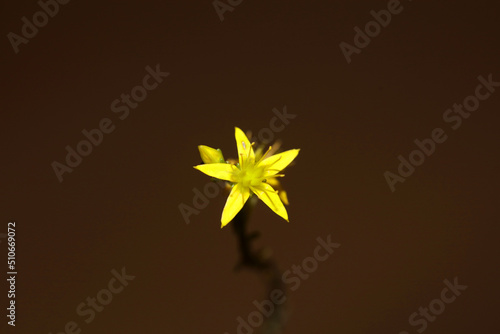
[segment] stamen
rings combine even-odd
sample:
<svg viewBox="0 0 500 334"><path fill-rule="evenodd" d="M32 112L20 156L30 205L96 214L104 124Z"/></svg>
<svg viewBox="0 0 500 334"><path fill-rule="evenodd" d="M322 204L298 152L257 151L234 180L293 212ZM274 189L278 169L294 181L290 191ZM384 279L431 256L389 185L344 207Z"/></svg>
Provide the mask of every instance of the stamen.
<svg viewBox="0 0 500 334"><path fill-rule="evenodd" d="M242 170L244 167L244 161L245 163L244 159L245 160L242 152L240 155L240 162L241 160L240 166Z"/></svg>
<svg viewBox="0 0 500 334"><path fill-rule="evenodd" d="M247 153L247 159L251 158L250 157L250 154L252 149L251 146Z"/></svg>
<svg viewBox="0 0 500 334"><path fill-rule="evenodd" d="M267 154L271 151L272 147L273 146L269 146L269 147L265 154L263 154L259 161L259 162L265 159Z"/></svg>

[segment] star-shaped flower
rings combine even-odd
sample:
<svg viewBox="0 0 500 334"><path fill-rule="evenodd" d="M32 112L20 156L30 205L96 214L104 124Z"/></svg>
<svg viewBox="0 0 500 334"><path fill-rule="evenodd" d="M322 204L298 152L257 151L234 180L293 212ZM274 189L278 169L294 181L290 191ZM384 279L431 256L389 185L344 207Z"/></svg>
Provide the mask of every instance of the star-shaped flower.
<svg viewBox="0 0 500 334"><path fill-rule="evenodd" d="M227 181L233 184L231 191L224 208L221 219L222 227L228 224L242 208L252 193L257 195L261 200L277 214L288 221L288 214L277 191L268 183L279 184L275 178L285 176L282 174L277 174L292 162L299 153L299 149L294 149L270 156L266 153L256 159L256 155L250 142L242 130L237 127L235 129L235 135L239 159L239 163L235 164L225 163L220 150L216 150L207 146L199 146L201 156L204 164L193 167L212 177ZM287 202L286 195L281 197Z"/></svg>

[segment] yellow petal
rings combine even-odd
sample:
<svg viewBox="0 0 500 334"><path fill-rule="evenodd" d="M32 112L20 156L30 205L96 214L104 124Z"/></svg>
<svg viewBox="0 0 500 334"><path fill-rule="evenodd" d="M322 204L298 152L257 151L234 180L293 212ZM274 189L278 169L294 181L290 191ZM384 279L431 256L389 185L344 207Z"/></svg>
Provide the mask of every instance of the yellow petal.
<svg viewBox="0 0 500 334"><path fill-rule="evenodd" d="M272 187L278 191L278 194L280 198L285 205L289 205L288 196L287 198L287 193L283 188L281 185L280 181L275 177L269 177L271 178L267 178L266 183L267 183L272 186Z"/></svg>
<svg viewBox="0 0 500 334"><path fill-rule="evenodd" d="M229 196L228 197L222 214L221 221L221 228L227 225L236 215L243 207L245 203L248 199L250 195L250 188L241 186L238 182L238 184L234 185Z"/></svg>
<svg viewBox="0 0 500 334"><path fill-rule="evenodd" d="M279 189L281 185L278 179L274 177L271 177L267 179L266 182L273 187L277 189Z"/></svg>
<svg viewBox="0 0 500 334"><path fill-rule="evenodd" d="M271 178L267 178L266 183L278 191L278 196L280 197L282 202L286 205L290 205L290 202L288 202L288 196L286 192L287 191L284 191L279 180L275 177L269 177Z"/></svg>
<svg viewBox="0 0 500 334"><path fill-rule="evenodd" d="M266 171L264 176L272 176L278 173L289 165L295 158L299 154L300 149L293 149L277 154L265 159L258 163L257 167L265 167Z"/></svg>
<svg viewBox="0 0 500 334"><path fill-rule="evenodd" d="M259 185L250 187L253 192L270 208L277 214L283 218L288 222L288 215L286 210L282 202L274 189L268 184L263 182Z"/></svg>
<svg viewBox="0 0 500 334"><path fill-rule="evenodd" d="M278 194L280 198L285 205L289 205L288 197L287 196L287 192L283 190L282 190L278 192Z"/></svg>
<svg viewBox="0 0 500 334"><path fill-rule="evenodd" d="M203 145L199 145L198 147L202 161L206 164L213 163L225 163L222 153L220 149L216 149Z"/></svg>
<svg viewBox="0 0 500 334"><path fill-rule="evenodd" d="M242 169L247 161L251 163L255 163L255 154L251 144L244 132L239 128L235 126L235 136L238 152L239 162Z"/></svg>
<svg viewBox="0 0 500 334"><path fill-rule="evenodd" d="M236 182L235 173L239 171L239 170L235 165L223 163L214 163L210 164L206 164L194 166L194 168L199 170L204 173L212 177L232 182Z"/></svg>

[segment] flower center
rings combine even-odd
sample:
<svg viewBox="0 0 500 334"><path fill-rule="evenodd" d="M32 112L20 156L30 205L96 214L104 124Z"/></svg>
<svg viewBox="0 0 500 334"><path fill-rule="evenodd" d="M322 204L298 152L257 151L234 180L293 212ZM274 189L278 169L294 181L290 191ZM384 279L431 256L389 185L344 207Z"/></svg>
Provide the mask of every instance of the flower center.
<svg viewBox="0 0 500 334"><path fill-rule="evenodd" d="M248 164L242 169L241 169L238 175L238 181L241 185L246 187L259 185L264 179L263 174L265 169L261 167L256 169L254 164Z"/></svg>

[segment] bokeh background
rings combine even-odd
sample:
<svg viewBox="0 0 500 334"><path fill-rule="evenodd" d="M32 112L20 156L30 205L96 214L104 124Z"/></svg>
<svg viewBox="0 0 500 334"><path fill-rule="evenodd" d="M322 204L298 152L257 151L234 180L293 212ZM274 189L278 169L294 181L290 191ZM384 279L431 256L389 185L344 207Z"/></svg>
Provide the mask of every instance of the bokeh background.
<svg viewBox="0 0 500 334"><path fill-rule="evenodd" d="M283 148L302 148L295 165L287 170L284 182L290 201L288 224L260 203L251 217L250 228L262 232L258 245L269 246L283 271L311 256L318 237L329 236L342 246L289 296L291 314L284 333L418 333L408 322L408 316L441 295L443 280L456 278L469 288L426 328L426 333L489 333L498 332L498 215L498 160L500 90L494 93L455 132L441 120L445 110L474 92L479 74L500 82L498 4L494 2L402 2L403 9L348 65L338 45L343 41L353 44L354 26L362 27L372 19L369 11L387 9L387 1L244 1L220 20L210 0L204 1L72 1L60 7L59 11L16 55L6 35L10 32L20 34L23 16L30 17L41 8L35 1L1 2L2 72L0 233L6 233L8 220L17 220L17 326L11 329L2 313L2 332L33 333L61 333L68 321L78 322L82 333L236 333L237 318L256 310L252 302L266 298L262 282L253 272L233 272L238 259L237 244L231 227L220 229L220 216L226 197L221 193L186 224L178 208L181 203L192 205L193 188L203 189L209 178L191 168L200 162L197 144L221 148L227 158L235 155L234 126L256 132L269 126L273 108L297 115L276 137L283 141ZM437 126L444 129L449 138L392 194L382 174L386 171L396 172L399 154L406 156L415 149L414 139L425 139ZM84 138L80 131L96 128L102 118L110 118L116 127L60 184L51 166L52 161L64 162L66 144L73 147ZM112 270L124 268L135 278L89 325L74 311L79 304L108 286ZM142 82L146 66L156 66L171 74L121 121L111 110L110 103ZM5 312L7 284L2 278L0 300ZM2 263L7 257L5 238L0 242Z"/></svg>

